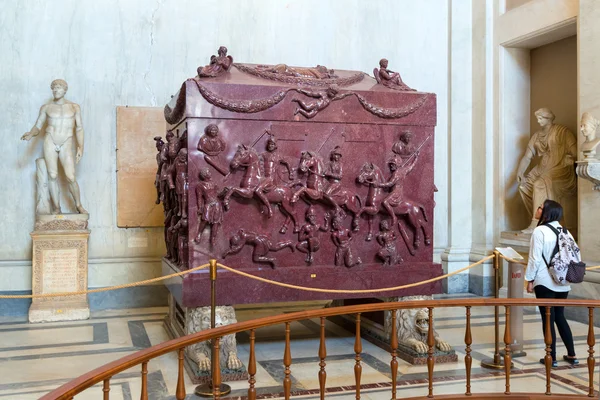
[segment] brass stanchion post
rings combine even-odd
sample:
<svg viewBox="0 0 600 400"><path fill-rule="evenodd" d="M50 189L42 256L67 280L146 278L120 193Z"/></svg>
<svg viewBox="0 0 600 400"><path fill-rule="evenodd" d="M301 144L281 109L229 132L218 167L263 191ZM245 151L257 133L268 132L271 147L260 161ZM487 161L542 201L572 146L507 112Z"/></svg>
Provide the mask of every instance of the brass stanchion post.
<svg viewBox="0 0 600 400"><path fill-rule="evenodd" d="M210 266L211 298L211 329L215 329L216 319L216 290L217 268L217 262L214 258L209 261ZM213 372L211 372L211 378L209 383L201 384L195 388L195 394L202 397L213 397L214 392L213 387ZM214 352L219 351L214 344L215 344L214 338L211 342L211 370L213 371L220 370L220 365L214 365L215 361L219 362L219 356ZM231 389L229 385L221 383L218 391L221 395L225 395L231 392Z"/></svg>
<svg viewBox="0 0 600 400"><path fill-rule="evenodd" d="M493 358L484 359L480 362L482 367L492 369L504 369L504 360L501 358L499 348L499 306L494 306L494 327L495 331L494 340L495 345ZM499 298L500 280L500 272L499 268L500 264L500 253L496 250L492 253L494 254L493 263L495 283L494 284L494 296L497 300ZM512 368L512 361L511 366Z"/></svg>

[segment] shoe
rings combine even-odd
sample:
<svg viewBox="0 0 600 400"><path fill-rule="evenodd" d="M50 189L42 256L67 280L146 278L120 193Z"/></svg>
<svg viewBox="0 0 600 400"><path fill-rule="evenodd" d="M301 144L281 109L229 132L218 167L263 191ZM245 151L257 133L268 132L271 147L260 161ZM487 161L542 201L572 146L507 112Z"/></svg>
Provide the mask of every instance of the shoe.
<svg viewBox="0 0 600 400"><path fill-rule="evenodd" d="M552 364L551 367L554 368L558 367L557 361L555 359L553 362L552 360ZM540 364L545 365L545 360L546 359L542 358L539 360Z"/></svg>
<svg viewBox="0 0 600 400"><path fill-rule="evenodd" d="M578 365L579 363L578 359L575 356L571 357L564 355L562 359L572 365Z"/></svg>

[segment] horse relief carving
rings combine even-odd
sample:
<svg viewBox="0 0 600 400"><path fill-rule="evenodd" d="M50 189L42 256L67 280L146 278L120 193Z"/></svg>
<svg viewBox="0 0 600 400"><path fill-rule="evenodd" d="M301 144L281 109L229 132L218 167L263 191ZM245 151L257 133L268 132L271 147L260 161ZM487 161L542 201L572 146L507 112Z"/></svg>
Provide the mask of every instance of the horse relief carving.
<svg viewBox="0 0 600 400"><path fill-rule="evenodd" d="M237 150L231 161L230 166L231 170L243 169L244 173L239 187L226 187L223 203L225 210L229 210L231 196L235 195L242 198L251 199L256 197L260 202L268 217L272 217L272 211L271 204L279 205L279 209L286 218L280 230L282 234L286 232L290 221L294 223L294 232L297 232L299 228L295 212L295 207L290 201L293 191L292 186L297 185L296 181L288 184L274 184L271 171L269 177L265 177L260 165L260 159L258 154L254 148L243 145L239 145Z"/></svg>

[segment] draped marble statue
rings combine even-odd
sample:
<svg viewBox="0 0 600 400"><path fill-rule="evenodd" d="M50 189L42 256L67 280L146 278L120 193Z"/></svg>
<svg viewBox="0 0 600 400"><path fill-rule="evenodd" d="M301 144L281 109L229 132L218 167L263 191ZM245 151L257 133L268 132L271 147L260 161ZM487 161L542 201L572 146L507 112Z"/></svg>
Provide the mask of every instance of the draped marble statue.
<svg viewBox="0 0 600 400"><path fill-rule="evenodd" d="M529 214L532 218L530 226L523 231L533 230L537 223L535 216L536 209L546 199L553 199L563 204L573 201L576 194L576 187L577 183L574 164L577 157L577 145L575 135L564 126L553 123L555 116L548 108L541 108L534 113L541 128L531 138L528 144L526 152L519 164L517 172L517 180L519 184L519 191ZM538 158L538 162L528 171L532 164L534 157Z"/></svg>

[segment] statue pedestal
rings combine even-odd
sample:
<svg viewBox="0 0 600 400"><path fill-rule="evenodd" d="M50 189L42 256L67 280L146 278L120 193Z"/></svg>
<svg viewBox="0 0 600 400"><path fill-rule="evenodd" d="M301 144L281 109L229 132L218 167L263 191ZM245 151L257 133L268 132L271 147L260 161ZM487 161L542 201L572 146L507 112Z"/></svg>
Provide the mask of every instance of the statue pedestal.
<svg viewBox="0 0 600 400"><path fill-rule="evenodd" d="M87 228L89 214L59 214L57 215L38 215L34 231L30 234L33 241L32 274L32 293L36 295L48 293L77 292L87 290L88 270L87 256L88 250L88 240L90 232ZM29 323L79 320L88 319L90 315L89 305L85 294L64 297L34 298L29 310Z"/></svg>

